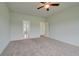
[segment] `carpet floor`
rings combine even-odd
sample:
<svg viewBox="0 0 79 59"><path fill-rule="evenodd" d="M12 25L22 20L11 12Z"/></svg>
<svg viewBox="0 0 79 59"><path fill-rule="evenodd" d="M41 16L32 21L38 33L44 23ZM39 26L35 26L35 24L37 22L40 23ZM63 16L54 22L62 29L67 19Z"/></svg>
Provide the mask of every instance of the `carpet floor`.
<svg viewBox="0 0 79 59"><path fill-rule="evenodd" d="M1 56L79 56L79 47L78 47L65 43L52 39L44 37L40 37L42 38L28 39L13 41L11 41L2 53Z"/></svg>

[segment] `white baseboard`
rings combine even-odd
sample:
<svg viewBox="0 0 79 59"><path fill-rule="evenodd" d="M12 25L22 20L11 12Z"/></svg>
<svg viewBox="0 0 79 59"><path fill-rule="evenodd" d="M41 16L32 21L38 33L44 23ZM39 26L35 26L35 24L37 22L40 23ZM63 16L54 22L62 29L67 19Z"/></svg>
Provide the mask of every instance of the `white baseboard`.
<svg viewBox="0 0 79 59"><path fill-rule="evenodd" d="M25 40L25 39L26 38L19 38L21 39L13 39L15 40L12 39L11 41L23 40ZM28 38L27 37L26 40L28 39L40 38L40 36L36 37L32 37Z"/></svg>
<svg viewBox="0 0 79 59"><path fill-rule="evenodd" d="M58 41L60 41L71 45L79 47L79 44L67 41L61 40L59 40L50 36L49 37L49 38L54 39Z"/></svg>

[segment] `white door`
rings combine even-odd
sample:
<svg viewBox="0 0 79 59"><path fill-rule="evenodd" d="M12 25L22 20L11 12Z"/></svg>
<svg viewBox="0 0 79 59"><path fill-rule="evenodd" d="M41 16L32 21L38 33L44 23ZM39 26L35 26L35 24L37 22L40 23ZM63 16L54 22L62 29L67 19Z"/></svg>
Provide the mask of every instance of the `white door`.
<svg viewBox="0 0 79 59"><path fill-rule="evenodd" d="M48 23L49 22L45 22L45 36L48 37L49 30Z"/></svg>
<svg viewBox="0 0 79 59"><path fill-rule="evenodd" d="M25 20L23 22L23 35L25 39L29 38L30 30L30 22Z"/></svg>
<svg viewBox="0 0 79 59"><path fill-rule="evenodd" d="M40 22L40 35L45 35L45 22Z"/></svg>
<svg viewBox="0 0 79 59"><path fill-rule="evenodd" d="M40 22L40 35L48 36L48 22Z"/></svg>

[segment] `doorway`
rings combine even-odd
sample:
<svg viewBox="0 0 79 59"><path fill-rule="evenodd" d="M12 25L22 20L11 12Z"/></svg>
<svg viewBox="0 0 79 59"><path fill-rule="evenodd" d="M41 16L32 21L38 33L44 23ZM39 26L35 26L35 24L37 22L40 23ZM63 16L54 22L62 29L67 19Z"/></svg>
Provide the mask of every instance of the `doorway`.
<svg viewBox="0 0 79 59"><path fill-rule="evenodd" d="M40 36L44 36L48 37L48 22L40 22Z"/></svg>
<svg viewBox="0 0 79 59"><path fill-rule="evenodd" d="M45 22L40 22L40 37L45 35Z"/></svg>
<svg viewBox="0 0 79 59"><path fill-rule="evenodd" d="M23 35L24 37L22 38L27 39L31 36L29 36L30 32L30 21L23 20Z"/></svg>

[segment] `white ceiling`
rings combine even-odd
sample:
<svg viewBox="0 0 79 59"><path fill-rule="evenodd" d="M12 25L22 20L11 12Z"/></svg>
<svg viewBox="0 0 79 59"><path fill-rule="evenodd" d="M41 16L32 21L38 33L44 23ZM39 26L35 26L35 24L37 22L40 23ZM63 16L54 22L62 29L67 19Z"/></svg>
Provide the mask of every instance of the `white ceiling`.
<svg viewBox="0 0 79 59"><path fill-rule="evenodd" d="M50 11L47 11L44 9L37 10L37 7L41 4L38 2L11 2L7 3L10 10L11 11L25 14L34 15L44 17L48 17L50 15L54 14L54 13L65 9L66 8L70 7L71 6L78 5L79 3L77 2L60 2L60 5L57 7L52 7L51 6Z"/></svg>

